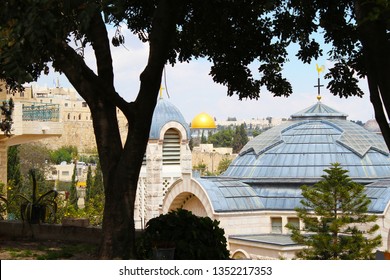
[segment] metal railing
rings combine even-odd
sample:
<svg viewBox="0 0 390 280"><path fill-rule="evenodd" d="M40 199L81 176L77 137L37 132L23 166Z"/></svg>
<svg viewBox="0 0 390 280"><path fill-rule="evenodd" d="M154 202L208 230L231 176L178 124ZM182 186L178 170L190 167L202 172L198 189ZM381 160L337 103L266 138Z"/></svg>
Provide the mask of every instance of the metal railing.
<svg viewBox="0 0 390 280"><path fill-rule="evenodd" d="M22 120L25 121L59 121L60 117L59 110L59 104L39 103L32 103L31 105L23 104L22 107Z"/></svg>

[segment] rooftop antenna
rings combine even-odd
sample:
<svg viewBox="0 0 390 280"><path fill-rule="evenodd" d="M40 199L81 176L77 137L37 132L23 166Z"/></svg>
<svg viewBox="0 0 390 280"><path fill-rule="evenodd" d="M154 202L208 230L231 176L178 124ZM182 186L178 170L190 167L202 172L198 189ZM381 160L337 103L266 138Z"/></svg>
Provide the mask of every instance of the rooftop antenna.
<svg viewBox="0 0 390 280"><path fill-rule="evenodd" d="M168 98L170 98L170 96L168 92L167 80L166 75L166 68L165 65L163 69L164 83L165 87ZM160 89L161 91L161 88ZM160 93L161 95L161 92Z"/></svg>
<svg viewBox="0 0 390 280"><path fill-rule="evenodd" d="M318 73L318 81L317 85L313 86L316 87L317 87L318 91L317 99L320 103L321 97L321 95L320 88L324 86L322 85L321 85L320 81L320 77L321 71L322 73L325 69L325 66L324 65L320 66L317 63L316 65L316 69Z"/></svg>

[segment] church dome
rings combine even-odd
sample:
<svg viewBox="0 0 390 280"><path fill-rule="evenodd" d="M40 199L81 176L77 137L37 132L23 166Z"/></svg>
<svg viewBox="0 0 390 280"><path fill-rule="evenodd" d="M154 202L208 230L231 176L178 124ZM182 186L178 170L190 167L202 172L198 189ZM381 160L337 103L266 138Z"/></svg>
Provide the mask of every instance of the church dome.
<svg viewBox="0 0 390 280"><path fill-rule="evenodd" d="M170 122L176 122L182 125L186 131L187 135L187 139L189 138L190 134L189 126L188 125L180 111L171 103L163 98L159 98L156 105L153 116L152 121L149 137L149 139L159 139L160 135L160 132L164 125Z"/></svg>
<svg viewBox="0 0 390 280"><path fill-rule="evenodd" d="M390 161L388 149L381 136L373 133L356 124L346 120L347 115L339 112L319 102L304 110L292 115L289 121L266 131L250 141L243 148L238 156L232 163L223 175L225 177L243 179L247 181L262 181L315 182L320 179L324 169L329 168L332 163L340 163L342 167L349 171L349 176L356 181L365 182L371 182L376 179L390 178Z"/></svg>
<svg viewBox="0 0 390 280"><path fill-rule="evenodd" d="M216 125L213 118L208 114L203 112L194 117L194 118L191 123L191 128L194 129L212 129L216 128Z"/></svg>

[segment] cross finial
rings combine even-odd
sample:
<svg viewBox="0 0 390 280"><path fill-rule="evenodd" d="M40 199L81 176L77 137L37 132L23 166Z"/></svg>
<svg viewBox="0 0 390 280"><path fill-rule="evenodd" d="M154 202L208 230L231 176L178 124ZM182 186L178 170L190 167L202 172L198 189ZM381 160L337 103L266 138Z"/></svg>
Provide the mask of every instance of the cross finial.
<svg viewBox="0 0 390 280"><path fill-rule="evenodd" d="M313 86L316 87L317 87L318 91L317 100L320 101L321 99L321 95L320 88L324 86L322 84L321 86L320 79L320 73L324 71L325 70L325 66L321 65L323 66L318 66L318 64L316 64L316 69L318 73L318 81L317 85Z"/></svg>

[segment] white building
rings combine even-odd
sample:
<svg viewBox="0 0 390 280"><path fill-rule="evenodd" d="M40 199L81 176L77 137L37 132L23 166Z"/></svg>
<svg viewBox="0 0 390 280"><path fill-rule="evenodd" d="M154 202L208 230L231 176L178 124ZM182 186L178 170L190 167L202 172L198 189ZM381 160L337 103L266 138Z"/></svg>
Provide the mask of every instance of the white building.
<svg viewBox="0 0 390 280"><path fill-rule="evenodd" d="M301 226L294 209L299 206L302 198L300 186L304 184L314 184L320 180L324 169L329 168L332 163L339 162L343 168L348 170L351 179L366 186L366 192L371 201L368 211L378 216L377 224L379 225L383 243L379 250L383 251L390 250L390 155L382 137L365 129L357 124L347 121L347 116L319 102L310 107L293 115L291 120L268 130L247 143L225 173L217 177L191 178L184 176L171 185L163 201L162 214L181 207L200 216L206 216L220 221L220 226L224 228L232 258L249 258L253 259L276 258L292 258L301 247L290 240L289 232L285 225L290 222Z"/></svg>
<svg viewBox="0 0 390 280"><path fill-rule="evenodd" d="M135 222L136 228L144 228L148 220L159 215L163 200L169 187L172 183L180 178L190 178L192 165L191 160L191 152L188 144L190 135L189 127L179 110L172 104L163 98L159 98L154 113L146 152L139 178L135 209Z"/></svg>

